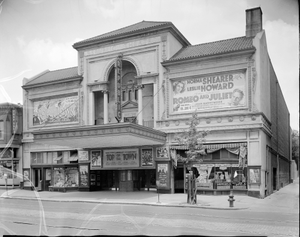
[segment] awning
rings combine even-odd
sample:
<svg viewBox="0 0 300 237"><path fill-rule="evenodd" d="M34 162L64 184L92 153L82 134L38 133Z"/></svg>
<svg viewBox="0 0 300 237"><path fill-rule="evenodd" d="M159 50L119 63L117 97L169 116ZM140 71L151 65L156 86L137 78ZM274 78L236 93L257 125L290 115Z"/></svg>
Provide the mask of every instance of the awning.
<svg viewBox="0 0 300 237"><path fill-rule="evenodd" d="M49 145L62 146L72 148L115 148L139 146L147 146L164 145L166 141L166 133L154 129L131 123L115 123L117 124L112 124L89 126L80 126L56 129L40 129L33 132L35 142Z"/></svg>
<svg viewBox="0 0 300 237"><path fill-rule="evenodd" d="M68 160L71 161L77 161L78 159L78 155L77 154L75 155L70 156Z"/></svg>
<svg viewBox="0 0 300 237"><path fill-rule="evenodd" d="M227 143L225 144L206 144L201 147L203 149L213 149L230 148L234 148L238 147L243 146L247 147L247 143ZM170 146L170 149L181 150L188 150L188 147L186 146L179 145L177 146ZM197 147L196 148L197 150Z"/></svg>

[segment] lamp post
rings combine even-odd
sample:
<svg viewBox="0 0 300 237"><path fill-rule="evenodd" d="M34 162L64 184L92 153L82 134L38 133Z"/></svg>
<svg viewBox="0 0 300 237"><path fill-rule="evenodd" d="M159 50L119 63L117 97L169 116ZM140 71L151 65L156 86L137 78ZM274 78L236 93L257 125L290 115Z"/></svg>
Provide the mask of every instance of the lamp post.
<svg viewBox="0 0 300 237"><path fill-rule="evenodd" d="M159 194L159 189L158 188L160 183L157 179L156 183L157 189L158 199L157 203L160 203Z"/></svg>
<svg viewBox="0 0 300 237"><path fill-rule="evenodd" d="M6 173L5 172L4 177L6 189L6 196L8 196L7 183L7 178L8 178Z"/></svg>

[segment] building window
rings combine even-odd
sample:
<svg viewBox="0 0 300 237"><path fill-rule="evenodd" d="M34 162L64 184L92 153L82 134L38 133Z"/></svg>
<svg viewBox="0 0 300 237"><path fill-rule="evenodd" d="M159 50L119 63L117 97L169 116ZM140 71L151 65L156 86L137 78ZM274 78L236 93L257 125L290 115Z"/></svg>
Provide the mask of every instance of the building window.
<svg viewBox="0 0 300 237"><path fill-rule="evenodd" d="M3 139L4 137L4 124L3 120L0 120L0 139Z"/></svg>
<svg viewBox="0 0 300 237"><path fill-rule="evenodd" d="M220 150L217 151L212 153L212 159L215 160L220 159Z"/></svg>
<svg viewBox="0 0 300 237"><path fill-rule="evenodd" d="M136 90L134 92L136 102L138 99L138 90Z"/></svg>
<svg viewBox="0 0 300 237"><path fill-rule="evenodd" d="M131 101L131 90L129 90L128 93L128 101Z"/></svg>
<svg viewBox="0 0 300 237"><path fill-rule="evenodd" d="M122 92L122 101L126 101L125 100L126 91L124 89Z"/></svg>

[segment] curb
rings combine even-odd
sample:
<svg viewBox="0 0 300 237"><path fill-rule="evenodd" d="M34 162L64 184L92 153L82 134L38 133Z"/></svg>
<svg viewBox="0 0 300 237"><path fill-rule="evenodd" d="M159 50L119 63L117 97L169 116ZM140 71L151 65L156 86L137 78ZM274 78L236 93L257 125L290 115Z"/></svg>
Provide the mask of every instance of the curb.
<svg viewBox="0 0 300 237"><path fill-rule="evenodd" d="M177 204L157 203L145 203L139 202L141 203L133 202L123 202L117 201L115 202L111 201L107 201L87 200L66 200L56 199L42 198L38 198L22 197L0 196L0 198L7 199L14 199L29 200L33 200L38 199L42 201L59 202L80 202L89 203L108 204L129 205L152 206L171 207L192 208L212 209L217 210L244 210L249 208L247 207L222 207L204 206L195 205L187 204Z"/></svg>

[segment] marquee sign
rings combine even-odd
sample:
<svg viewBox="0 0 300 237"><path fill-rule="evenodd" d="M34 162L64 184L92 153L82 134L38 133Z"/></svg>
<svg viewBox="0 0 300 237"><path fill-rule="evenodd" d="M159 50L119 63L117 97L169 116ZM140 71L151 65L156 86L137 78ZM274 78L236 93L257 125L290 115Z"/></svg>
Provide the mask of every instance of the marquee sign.
<svg viewBox="0 0 300 237"><path fill-rule="evenodd" d="M106 168L111 168L111 167L115 168L134 167L139 167L140 164L139 159L139 153L138 149L124 149L122 150L106 150L104 151L103 160L103 167Z"/></svg>
<svg viewBox="0 0 300 237"><path fill-rule="evenodd" d="M227 73L219 74L203 77L198 77L180 80L173 81L172 84L173 92L172 103L172 111L176 113L177 112L188 112L197 110L200 111L221 109L228 108L238 108L247 106L246 101L246 80L245 73L238 72L240 73Z"/></svg>

